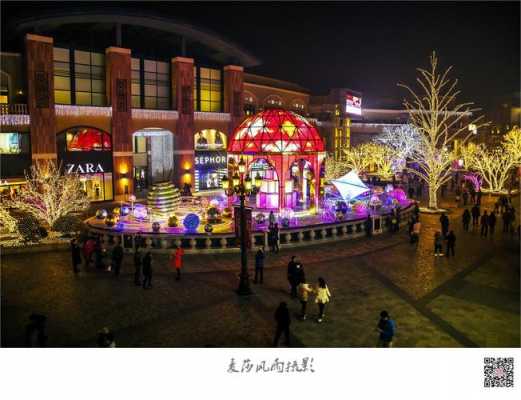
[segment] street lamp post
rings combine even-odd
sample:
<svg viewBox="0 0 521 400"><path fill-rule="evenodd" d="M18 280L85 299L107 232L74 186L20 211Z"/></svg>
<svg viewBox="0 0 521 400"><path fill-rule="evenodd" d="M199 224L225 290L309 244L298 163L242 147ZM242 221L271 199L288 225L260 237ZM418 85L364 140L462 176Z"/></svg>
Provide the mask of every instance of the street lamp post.
<svg viewBox="0 0 521 400"><path fill-rule="evenodd" d="M235 173L230 181L226 176L222 178L221 183L227 195L232 196L234 193L238 195L240 200L240 206L239 210L240 214L240 239L241 261L241 268L239 286L236 292L240 295L247 295L251 294L251 291L249 283L249 278L247 260L247 244L246 229L245 206L245 202L246 196L249 196L253 190L252 180L246 173L246 165L242 157L238 164L238 172ZM256 188L260 187L262 180L259 174L257 173L254 184Z"/></svg>

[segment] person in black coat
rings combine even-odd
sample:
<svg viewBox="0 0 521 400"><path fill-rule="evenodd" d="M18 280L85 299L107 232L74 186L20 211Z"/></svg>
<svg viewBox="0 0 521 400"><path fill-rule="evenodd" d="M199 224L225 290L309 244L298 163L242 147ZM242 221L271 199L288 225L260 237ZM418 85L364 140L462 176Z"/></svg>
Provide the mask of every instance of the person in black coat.
<svg viewBox="0 0 521 400"><path fill-rule="evenodd" d="M471 215L468 209L465 209L465 210L462 216L462 220L464 231L468 232L469 228L470 221L471 219Z"/></svg>
<svg viewBox="0 0 521 400"><path fill-rule="evenodd" d="M472 218L472 223L473 227L477 227L479 225L480 211L480 207L476 205L474 205L471 210Z"/></svg>
<svg viewBox="0 0 521 400"><path fill-rule="evenodd" d="M115 276L119 276L120 270L124 255L122 246L118 241L112 250L112 265L114 269L114 272Z"/></svg>
<svg viewBox="0 0 521 400"><path fill-rule="evenodd" d="M289 311L285 302L281 302L275 313L275 320L277 325L276 327L276 331L273 344L274 347L277 347L281 335L284 333L285 339L285 343L289 348L290 342L290 334L289 330L291 321Z"/></svg>
<svg viewBox="0 0 521 400"><path fill-rule="evenodd" d="M441 228L442 233L443 237L446 237L448 233L449 227L449 218L444 214L446 213L442 213L439 220L440 220Z"/></svg>
<svg viewBox="0 0 521 400"><path fill-rule="evenodd" d="M80 273L79 266L82 262L81 257L81 251L80 247L77 243L76 239L72 239L71 242L71 252L73 271L76 275L79 271Z"/></svg>
<svg viewBox="0 0 521 400"><path fill-rule="evenodd" d="M447 243L446 252L446 256L449 257L451 252L452 252L452 256L455 256L455 250L456 236L452 230L451 230L447 236Z"/></svg>
<svg viewBox="0 0 521 400"><path fill-rule="evenodd" d="M259 282L261 285L263 282L263 278L264 260L265 258L264 247L260 247L262 248L259 248L255 256L255 274L253 283L254 282L255 283Z"/></svg>
<svg viewBox="0 0 521 400"><path fill-rule="evenodd" d="M494 211L493 211L489 214L488 221L489 232L491 236L494 234L494 231L496 223L496 215Z"/></svg>
<svg viewBox="0 0 521 400"><path fill-rule="evenodd" d="M142 269L144 279L143 280L143 289L147 289L152 287L151 283L152 277L152 260L151 253L147 252L143 259L142 264L143 265Z"/></svg>
<svg viewBox="0 0 521 400"><path fill-rule="evenodd" d="M367 238L372 236L372 231L373 223L372 219L370 215L368 215L368 216L364 223L364 226Z"/></svg>
<svg viewBox="0 0 521 400"><path fill-rule="evenodd" d="M487 211L484 211L484 213L481 217L481 221L480 219L481 225L481 236L483 237L487 237L488 231L488 222L489 216L487 215Z"/></svg>

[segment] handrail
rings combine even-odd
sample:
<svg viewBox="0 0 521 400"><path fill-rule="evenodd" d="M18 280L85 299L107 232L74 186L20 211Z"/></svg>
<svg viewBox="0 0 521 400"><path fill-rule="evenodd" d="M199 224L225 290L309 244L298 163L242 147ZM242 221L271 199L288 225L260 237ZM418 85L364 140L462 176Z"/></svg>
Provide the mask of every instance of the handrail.
<svg viewBox="0 0 521 400"><path fill-rule="evenodd" d="M126 252L132 252L136 243L146 251L157 253L170 253L177 247L182 247L186 253L235 253L240 251L239 244L234 232L224 233L200 233L190 234L182 233L178 234L161 232L128 232L118 231L111 228L101 228L88 225L90 232L102 238L105 245L112 246L116 238L122 243ZM322 242L344 240L360 237L366 235L365 224L366 218L352 220L298 227L282 228L279 232L280 248L306 246ZM372 234L376 235L381 234L385 231L390 229L390 213L376 216L373 221ZM252 248L268 245L267 240L267 231L259 230L251 233ZM405 226L414 210L413 204L401 210L401 226Z"/></svg>

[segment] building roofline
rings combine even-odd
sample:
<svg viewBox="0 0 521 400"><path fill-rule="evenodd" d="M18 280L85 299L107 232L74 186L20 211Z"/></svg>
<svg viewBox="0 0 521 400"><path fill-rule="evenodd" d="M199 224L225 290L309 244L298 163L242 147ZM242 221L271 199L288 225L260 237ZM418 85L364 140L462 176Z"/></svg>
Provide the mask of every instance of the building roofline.
<svg viewBox="0 0 521 400"><path fill-rule="evenodd" d="M46 14L35 17L18 20L11 28L18 33L24 33L36 30L36 31L68 24L81 23L116 23L153 29L179 35L200 43L237 59L242 66L251 67L261 64L261 61L238 45L216 33L209 30L194 26L174 19L148 15L138 14L128 11L120 12L113 10L107 10L103 11L95 10L93 11L69 12L61 14Z"/></svg>

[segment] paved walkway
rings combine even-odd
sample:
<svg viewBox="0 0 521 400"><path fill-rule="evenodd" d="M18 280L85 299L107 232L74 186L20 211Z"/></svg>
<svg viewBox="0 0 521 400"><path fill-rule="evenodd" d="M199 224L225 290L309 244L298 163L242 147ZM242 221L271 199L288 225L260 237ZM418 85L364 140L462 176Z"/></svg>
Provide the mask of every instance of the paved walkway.
<svg viewBox="0 0 521 400"><path fill-rule="evenodd" d="M453 347L470 346L507 347L520 346L519 264L519 242L517 236L497 232L493 238L480 238L478 232L461 232L461 209L451 208L449 218L457 236L456 257L433 257L433 236L439 225L436 215L422 215L423 231L419 245L409 245L405 232L366 239L323 244L294 250L304 266L308 280L313 281L320 275L327 280L334 298L327 309L325 322L318 324L311 319L303 322L292 318L292 346L373 347L376 342L375 326L381 309L387 309L397 322L396 347ZM117 346L168 347L196 346L263 347L271 345L274 326L273 312L280 301L287 301L294 317L299 311L299 302L289 298L285 264L293 253L286 249L277 255L267 256L264 285L252 285L255 295L241 299L232 291L238 284L239 254L187 256L182 281L176 281L164 258L157 256L152 290L145 290L134 286L131 261L124 265L122 275L117 279L109 273L91 270L74 277L69 264L70 254L63 252L6 256L2 260L2 346L22 346L24 327L30 312L40 312L48 316L49 346L95 346L96 332L106 325L115 331ZM311 318L317 313L315 304L309 303Z"/></svg>

